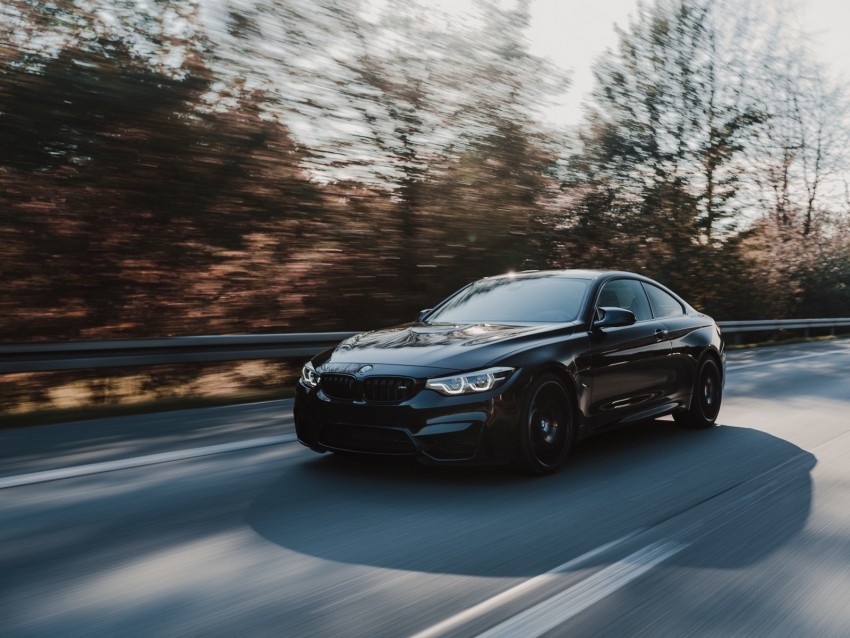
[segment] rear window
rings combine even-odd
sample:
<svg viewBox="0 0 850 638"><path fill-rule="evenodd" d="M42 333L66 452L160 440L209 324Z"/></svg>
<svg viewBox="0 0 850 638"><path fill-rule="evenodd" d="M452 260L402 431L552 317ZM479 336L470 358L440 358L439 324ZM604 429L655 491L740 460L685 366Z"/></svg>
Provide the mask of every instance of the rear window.
<svg viewBox="0 0 850 638"><path fill-rule="evenodd" d="M681 303L668 293L653 285L644 283L643 284L649 298L654 317L659 318L680 316L685 314L685 310Z"/></svg>

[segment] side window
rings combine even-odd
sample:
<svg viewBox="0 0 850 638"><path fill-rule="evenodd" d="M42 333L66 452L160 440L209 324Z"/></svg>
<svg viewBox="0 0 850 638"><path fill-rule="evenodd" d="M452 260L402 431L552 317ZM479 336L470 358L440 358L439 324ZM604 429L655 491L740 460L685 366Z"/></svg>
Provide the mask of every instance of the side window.
<svg viewBox="0 0 850 638"><path fill-rule="evenodd" d="M598 298L597 307L617 307L627 309L634 313L637 321L644 321L652 318L649 304L641 283L635 280L621 279L607 282L602 289Z"/></svg>
<svg viewBox="0 0 850 638"><path fill-rule="evenodd" d="M680 316L685 314L685 310L679 301L666 292L650 284L643 284L649 298L654 316L660 318Z"/></svg>

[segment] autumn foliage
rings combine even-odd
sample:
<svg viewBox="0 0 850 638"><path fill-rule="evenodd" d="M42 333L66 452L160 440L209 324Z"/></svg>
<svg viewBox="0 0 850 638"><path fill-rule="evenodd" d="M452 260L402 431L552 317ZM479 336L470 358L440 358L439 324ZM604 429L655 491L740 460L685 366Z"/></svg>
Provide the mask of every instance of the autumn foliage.
<svg viewBox="0 0 850 638"><path fill-rule="evenodd" d="M372 328L407 320L469 280L515 268L600 267L636 270L664 281L718 319L849 315L848 204L840 185L845 166L825 110L839 108L840 96L786 76L786 92L766 102L760 89L777 66L731 67L710 3L664 1L643 10L621 34L621 47L599 63L597 96L579 132L557 131L542 123L537 107L567 84L564 75L529 53L524 36L528 7L479 2L474 26L445 28L416 3L392 3L381 17L364 17L357 3L262 1L229 6L216 18L177 2L109 13L109 3L43 3L15 0L0 11L8 30L0 38L0 336L3 342Z"/></svg>

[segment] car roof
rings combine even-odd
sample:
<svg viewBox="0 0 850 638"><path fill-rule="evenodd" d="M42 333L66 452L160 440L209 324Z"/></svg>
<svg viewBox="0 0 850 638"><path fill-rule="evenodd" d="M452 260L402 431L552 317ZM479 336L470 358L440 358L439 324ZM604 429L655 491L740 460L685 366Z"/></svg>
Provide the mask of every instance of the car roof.
<svg viewBox="0 0 850 638"><path fill-rule="evenodd" d="M643 279L648 279L640 274L625 271L609 270L581 269L552 269L550 270L528 270L516 272L510 272L492 277L488 277L488 279L507 277L517 278L524 277L547 276L559 276L567 278L594 280L604 277L615 276L625 276Z"/></svg>

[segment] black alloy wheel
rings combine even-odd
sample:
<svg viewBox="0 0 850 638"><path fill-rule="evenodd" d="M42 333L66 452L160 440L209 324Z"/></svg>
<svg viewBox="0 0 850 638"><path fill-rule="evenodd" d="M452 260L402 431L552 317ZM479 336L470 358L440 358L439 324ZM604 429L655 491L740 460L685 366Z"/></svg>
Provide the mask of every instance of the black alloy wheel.
<svg viewBox="0 0 850 638"><path fill-rule="evenodd" d="M530 473L540 475L556 471L564 461L569 452L575 437L575 415L572 399L558 376L551 374L546 374L537 379L529 390L521 423L520 460L523 468Z"/></svg>
<svg viewBox="0 0 850 638"><path fill-rule="evenodd" d="M697 374L690 409L686 412L674 414L674 419L679 424L694 428L708 428L714 425L719 413L722 396L722 383L718 366L714 358L706 357L700 363Z"/></svg>

